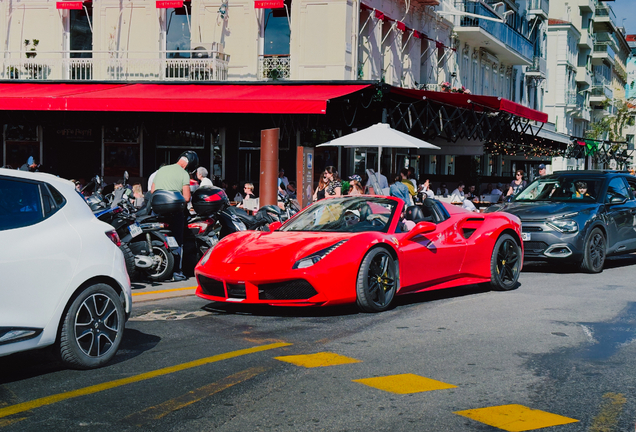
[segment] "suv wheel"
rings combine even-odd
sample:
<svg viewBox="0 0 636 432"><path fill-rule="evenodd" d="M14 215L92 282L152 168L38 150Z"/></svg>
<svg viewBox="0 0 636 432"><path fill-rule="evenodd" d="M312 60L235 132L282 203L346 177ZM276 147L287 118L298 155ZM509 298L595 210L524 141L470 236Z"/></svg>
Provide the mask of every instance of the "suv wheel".
<svg viewBox="0 0 636 432"><path fill-rule="evenodd" d="M591 273L598 273L602 272L606 256L606 240L604 234L599 228L594 228L591 232L586 241L584 249L584 256L580 267L585 271Z"/></svg>

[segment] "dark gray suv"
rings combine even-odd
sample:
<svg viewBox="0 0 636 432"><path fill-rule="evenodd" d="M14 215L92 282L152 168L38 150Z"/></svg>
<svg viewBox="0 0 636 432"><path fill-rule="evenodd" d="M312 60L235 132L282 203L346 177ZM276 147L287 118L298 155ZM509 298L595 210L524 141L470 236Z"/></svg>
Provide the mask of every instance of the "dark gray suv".
<svg viewBox="0 0 636 432"><path fill-rule="evenodd" d="M524 260L561 261L579 262L583 270L595 273L602 272L606 256L636 251L636 178L625 172L585 170L583 171L562 171L536 179L530 184L510 202L489 207L488 211L503 211L516 215L521 219L524 245Z"/></svg>

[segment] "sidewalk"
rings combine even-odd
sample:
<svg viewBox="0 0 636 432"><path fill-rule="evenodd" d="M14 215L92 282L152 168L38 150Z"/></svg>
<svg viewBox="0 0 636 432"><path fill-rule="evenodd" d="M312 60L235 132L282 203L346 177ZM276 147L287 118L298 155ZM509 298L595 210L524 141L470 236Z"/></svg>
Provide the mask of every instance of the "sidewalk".
<svg viewBox="0 0 636 432"><path fill-rule="evenodd" d="M160 282L132 282L132 292L133 304L136 303L156 300L176 297L189 296L194 295L197 285L196 278L191 277L184 281L174 282L170 281Z"/></svg>

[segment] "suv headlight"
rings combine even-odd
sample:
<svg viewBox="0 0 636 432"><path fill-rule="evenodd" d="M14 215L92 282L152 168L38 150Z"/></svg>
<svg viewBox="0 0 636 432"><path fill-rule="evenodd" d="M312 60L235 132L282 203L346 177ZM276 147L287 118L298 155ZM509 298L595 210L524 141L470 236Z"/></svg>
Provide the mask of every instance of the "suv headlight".
<svg viewBox="0 0 636 432"><path fill-rule="evenodd" d="M567 233L574 233L578 231L578 224L574 220L566 219L558 219L550 221L546 224L560 232Z"/></svg>
<svg viewBox="0 0 636 432"><path fill-rule="evenodd" d="M295 269L300 269L307 268L315 264L332 252L337 248L346 242L348 240L343 240L329 247L314 253L308 256L301 259L294 264L292 268Z"/></svg>

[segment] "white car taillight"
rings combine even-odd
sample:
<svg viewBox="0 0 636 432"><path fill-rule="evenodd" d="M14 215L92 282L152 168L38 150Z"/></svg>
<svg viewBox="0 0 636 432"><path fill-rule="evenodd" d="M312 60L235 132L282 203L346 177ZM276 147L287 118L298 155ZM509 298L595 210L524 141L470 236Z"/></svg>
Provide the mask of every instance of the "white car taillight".
<svg viewBox="0 0 636 432"><path fill-rule="evenodd" d="M121 246L121 242L119 237L116 231L114 230L106 232L106 234L117 247Z"/></svg>

